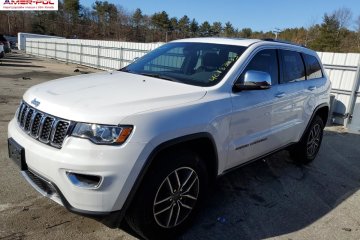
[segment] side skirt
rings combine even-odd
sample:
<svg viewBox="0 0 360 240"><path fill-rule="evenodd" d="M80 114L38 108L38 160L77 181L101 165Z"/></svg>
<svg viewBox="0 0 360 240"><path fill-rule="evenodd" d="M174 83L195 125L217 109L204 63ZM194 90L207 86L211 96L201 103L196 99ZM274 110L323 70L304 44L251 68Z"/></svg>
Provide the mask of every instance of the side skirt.
<svg viewBox="0 0 360 240"><path fill-rule="evenodd" d="M238 169L246 165L250 164L254 162L265 158L283 150L285 150L297 143L291 143L272 151L266 154L253 159L241 164L234 167L230 168L226 170L221 174L216 177L219 178L228 173Z"/></svg>

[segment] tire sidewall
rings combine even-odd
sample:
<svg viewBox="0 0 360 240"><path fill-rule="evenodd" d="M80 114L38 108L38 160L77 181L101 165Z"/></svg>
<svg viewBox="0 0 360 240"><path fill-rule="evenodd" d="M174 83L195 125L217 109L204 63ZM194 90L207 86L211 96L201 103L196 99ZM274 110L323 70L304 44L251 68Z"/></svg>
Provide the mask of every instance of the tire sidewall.
<svg viewBox="0 0 360 240"><path fill-rule="evenodd" d="M306 143L306 153L305 153L307 158L312 160L315 159L315 158L319 152L323 136L324 126L324 124L322 120L319 116L316 116L316 117L312 123L307 134ZM319 138L319 143L317 148L314 153L315 154L309 155L308 152L308 144L310 136L310 134L313 129L316 125L319 125L320 129Z"/></svg>
<svg viewBox="0 0 360 240"><path fill-rule="evenodd" d="M200 201L201 202L206 192L208 177L206 170L206 168L200 158L195 154L189 151L182 151L180 152L163 154L156 159L156 163L148 170L148 173L144 180L136 197L136 205L132 206L137 209L137 223L138 227L142 232L143 237L151 239L168 239L182 231L191 223L198 210ZM160 226L156 221L153 214L153 205L156 194L160 186L168 175L177 169L183 167L188 167L194 170L198 176L199 180L199 191L198 198L192 211L182 223L172 228L165 228Z"/></svg>
<svg viewBox="0 0 360 240"><path fill-rule="evenodd" d="M319 116L316 116L308 130L305 138L304 139L303 145L304 147L304 156L306 157L306 161L308 162L314 160L316 157L320 149L322 141L323 135L324 124L322 120ZM320 127L319 139L319 143L317 148L314 154L310 155L308 153L308 143L310 136L311 132L316 125L319 125Z"/></svg>
<svg viewBox="0 0 360 240"><path fill-rule="evenodd" d="M295 144L289 149L291 158L298 164L307 164L313 161L316 157L320 149L323 137L324 124L322 119L319 115L315 115L299 142ZM320 127L320 130L319 143L318 147L313 155L309 155L308 152L308 148L307 144L310 136L311 131L317 123Z"/></svg>

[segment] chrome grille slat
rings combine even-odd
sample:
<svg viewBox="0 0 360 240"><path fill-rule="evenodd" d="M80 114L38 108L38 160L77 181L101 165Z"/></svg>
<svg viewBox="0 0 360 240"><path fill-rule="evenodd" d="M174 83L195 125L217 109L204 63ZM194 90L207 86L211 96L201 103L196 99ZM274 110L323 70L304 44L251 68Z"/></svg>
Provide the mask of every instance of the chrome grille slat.
<svg viewBox="0 0 360 240"><path fill-rule="evenodd" d="M22 102L19 107L18 111L17 120L20 127L25 133L43 143L57 148L61 148L63 143L65 139L69 133L70 126L72 126L72 122L67 120L56 117L39 111L24 102Z"/></svg>
<svg viewBox="0 0 360 240"><path fill-rule="evenodd" d="M29 128L29 133L30 131L31 130L32 130L35 118L36 114L37 116L37 112L35 109L34 111L31 118Z"/></svg>
<svg viewBox="0 0 360 240"><path fill-rule="evenodd" d="M20 108L19 106L18 117L17 115L18 122L20 122L23 109L24 109L25 105L24 103L21 103Z"/></svg>
<svg viewBox="0 0 360 240"><path fill-rule="evenodd" d="M46 116L42 126L42 129L39 135L39 139L40 141L45 143L49 143L50 141L51 132L53 127L53 124L55 120L53 117L47 116Z"/></svg>
<svg viewBox="0 0 360 240"><path fill-rule="evenodd" d="M43 114L39 112L36 112L34 115L34 116L31 127L30 135L35 138L38 138L39 134L41 120L43 116Z"/></svg>
<svg viewBox="0 0 360 240"><path fill-rule="evenodd" d="M45 120L47 116L48 115L44 114L43 115L40 121L39 130L38 136L40 140L41 133L44 125Z"/></svg>
<svg viewBox="0 0 360 240"><path fill-rule="evenodd" d="M58 147L61 146L68 132L70 126L70 122L62 121L58 121L56 124L55 130L52 132L54 133L51 138L51 145Z"/></svg>
<svg viewBox="0 0 360 240"><path fill-rule="evenodd" d="M50 137L50 141L53 142L55 133L56 131L57 125L58 127L59 120L55 120L53 123L53 127L54 126L51 131Z"/></svg>
<svg viewBox="0 0 360 240"><path fill-rule="evenodd" d="M26 116L29 109L27 106L25 106L22 111L21 113L20 122L20 127L24 128L22 127L24 127L25 116Z"/></svg>
<svg viewBox="0 0 360 240"><path fill-rule="evenodd" d="M30 127L32 116L34 112L34 109L29 108L26 115L24 122L24 131L28 132L29 134L30 130Z"/></svg>

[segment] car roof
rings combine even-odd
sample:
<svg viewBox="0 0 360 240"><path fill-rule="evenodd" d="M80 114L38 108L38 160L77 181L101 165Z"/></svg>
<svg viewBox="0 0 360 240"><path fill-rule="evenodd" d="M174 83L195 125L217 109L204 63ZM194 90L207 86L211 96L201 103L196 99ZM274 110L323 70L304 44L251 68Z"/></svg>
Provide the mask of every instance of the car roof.
<svg viewBox="0 0 360 240"><path fill-rule="evenodd" d="M314 51L303 46L295 43L280 40L272 39L255 39L235 38L213 37L206 37L202 38L190 38L172 41L173 42L181 42L204 43L208 43L219 44L232 45L248 47L251 45L255 44L279 47L281 46L287 48L306 53L313 55L316 55Z"/></svg>
<svg viewBox="0 0 360 240"><path fill-rule="evenodd" d="M247 47L257 42L258 42L262 41L258 39L251 39L237 38L233 38L213 37L205 37L203 38L190 38L172 41L173 42L187 42L206 43L210 43L219 44L232 45L243 46Z"/></svg>

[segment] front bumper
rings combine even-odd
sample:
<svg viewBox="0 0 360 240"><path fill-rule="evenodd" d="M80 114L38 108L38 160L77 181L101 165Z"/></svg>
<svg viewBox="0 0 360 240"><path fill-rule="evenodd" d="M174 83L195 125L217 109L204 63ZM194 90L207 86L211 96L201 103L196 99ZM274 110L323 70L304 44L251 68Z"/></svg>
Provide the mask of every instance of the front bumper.
<svg viewBox="0 0 360 240"><path fill-rule="evenodd" d="M107 226L112 228L116 228L120 226L125 213L123 209L116 211L108 212L88 211L72 207L69 203L56 185L50 181L40 176L32 170L28 169L28 170L21 171L21 173L28 183L36 189L40 193L44 196L47 197L64 206L71 212L87 217L97 220L103 223Z"/></svg>
<svg viewBox="0 0 360 240"><path fill-rule="evenodd" d="M106 215L112 212L121 210L136 178L134 175L134 167L139 160L141 152L144 148L145 143L134 143L128 142L121 146L112 146L96 145L85 139L70 137L66 138L61 149L55 148L41 143L24 133L18 125L15 118L9 123L8 130L8 136L13 139L25 149L25 157L28 171L21 171L26 179L36 190L60 204L65 205L70 211L86 215ZM84 174L101 176L103 179L101 185L95 189L87 189L76 186L70 181L66 174L67 171ZM44 189L39 189L30 175L46 182L56 190L50 194L44 194Z"/></svg>

